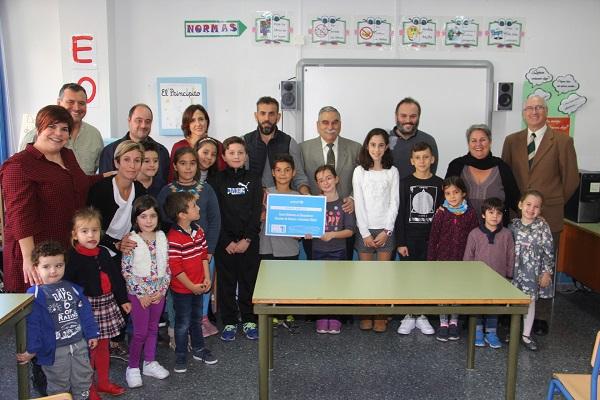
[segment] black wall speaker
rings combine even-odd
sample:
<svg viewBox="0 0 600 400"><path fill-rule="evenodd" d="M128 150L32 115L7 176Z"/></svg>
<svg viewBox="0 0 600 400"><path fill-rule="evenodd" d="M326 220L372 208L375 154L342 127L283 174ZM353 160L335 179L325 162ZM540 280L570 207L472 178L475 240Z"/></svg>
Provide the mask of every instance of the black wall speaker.
<svg viewBox="0 0 600 400"><path fill-rule="evenodd" d="M281 93L281 110L297 110L297 81L281 81L280 87Z"/></svg>
<svg viewBox="0 0 600 400"><path fill-rule="evenodd" d="M495 102L495 111L511 111L513 108L513 82L498 82L497 85L496 95Z"/></svg>

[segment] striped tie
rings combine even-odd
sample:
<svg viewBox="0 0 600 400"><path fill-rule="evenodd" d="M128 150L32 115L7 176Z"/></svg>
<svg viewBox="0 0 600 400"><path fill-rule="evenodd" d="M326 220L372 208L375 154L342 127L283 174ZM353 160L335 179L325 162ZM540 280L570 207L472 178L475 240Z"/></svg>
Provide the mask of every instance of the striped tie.
<svg viewBox="0 0 600 400"><path fill-rule="evenodd" d="M332 149L332 147L335 145L332 143L328 143L330 144L327 144L328 149L327 156L326 164L335 167L335 155Z"/></svg>
<svg viewBox="0 0 600 400"><path fill-rule="evenodd" d="M527 146L529 167L531 168L533 161L534 155L535 157L536 148L535 141L536 135L533 131L531 134L530 140Z"/></svg>

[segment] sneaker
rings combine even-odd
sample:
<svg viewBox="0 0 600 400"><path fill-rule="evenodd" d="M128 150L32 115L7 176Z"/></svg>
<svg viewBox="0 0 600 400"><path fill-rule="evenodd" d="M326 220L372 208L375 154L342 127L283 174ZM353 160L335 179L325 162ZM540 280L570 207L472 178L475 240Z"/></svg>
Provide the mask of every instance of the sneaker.
<svg viewBox="0 0 600 400"><path fill-rule="evenodd" d="M318 319L316 322L316 332L320 334L324 334L329 333L329 320L325 319Z"/></svg>
<svg viewBox="0 0 600 400"><path fill-rule="evenodd" d="M142 385L142 380L140 370L139 368L133 368L127 367L126 372L126 381L128 385L129 388L134 388L141 387Z"/></svg>
<svg viewBox="0 0 600 400"><path fill-rule="evenodd" d="M439 341L444 342L448 342L449 332L448 326L440 326L437 331L436 338Z"/></svg>
<svg viewBox="0 0 600 400"><path fill-rule="evenodd" d="M331 334L340 334L341 330L342 323L338 320L334 319L328 321L328 327L329 325L328 333Z"/></svg>
<svg viewBox="0 0 600 400"><path fill-rule="evenodd" d="M226 325L223 330L220 337L222 341L231 341L235 340L236 332L237 334L237 329L236 325Z"/></svg>
<svg viewBox="0 0 600 400"><path fill-rule="evenodd" d="M456 341L460 339L459 333L459 329L457 324L450 324L448 330L449 335L448 338L449 340Z"/></svg>
<svg viewBox="0 0 600 400"><path fill-rule="evenodd" d="M110 358L118 359L123 361L128 362L128 351L127 347L124 342L112 342L111 341L109 350L110 356Z"/></svg>
<svg viewBox="0 0 600 400"><path fill-rule="evenodd" d="M208 316L204 316L202 320L202 327L203 337L207 337L215 335L219 333L218 329L208 318Z"/></svg>
<svg viewBox="0 0 600 400"><path fill-rule="evenodd" d="M485 342L489 345L489 347L494 349L498 349L502 347L501 343L495 332L489 332L487 333L486 333L484 338Z"/></svg>
<svg viewBox="0 0 600 400"><path fill-rule="evenodd" d="M273 317L272 319L272 323L273 327L276 327L280 325L281 323L281 322L277 317Z"/></svg>
<svg viewBox="0 0 600 400"><path fill-rule="evenodd" d="M247 339L252 340L257 340L259 336L257 327L256 323L250 322L246 322L245 324L244 322L242 329Z"/></svg>
<svg viewBox="0 0 600 400"><path fill-rule="evenodd" d="M422 333L426 335L431 335L435 333L434 329L429 322L426 316L422 315L416 319L415 325L421 332Z"/></svg>
<svg viewBox="0 0 600 400"><path fill-rule="evenodd" d="M416 322L415 318L411 315L406 315L402 321L397 331L398 334L406 335L410 334L415 327L416 326Z"/></svg>
<svg viewBox="0 0 600 400"><path fill-rule="evenodd" d="M169 375L169 371L167 370L161 365L157 361L147 362L144 361L143 366L143 375L148 376L159 379L166 379Z"/></svg>
<svg viewBox="0 0 600 400"><path fill-rule="evenodd" d="M384 333L387 329L388 320L386 318L382 319L374 319L373 324L373 331L377 333Z"/></svg>
<svg viewBox="0 0 600 400"><path fill-rule="evenodd" d="M538 346L536 342L532 337L523 335L521 338L521 341L526 348L531 351L536 351L538 350Z"/></svg>
<svg viewBox="0 0 600 400"><path fill-rule="evenodd" d="M181 357L178 356L175 363L174 372L179 373L185 373L187 370L187 365L186 358L185 356Z"/></svg>
<svg viewBox="0 0 600 400"><path fill-rule="evenodd" d="M218 359L212 354L210 350L206 348L202 348L202 349L194 351L193 356L195 360L201 361L208 365L213 365L217 363Z"/></svg>
<svg viewBox="0 0 600 400"><path fill-rule="evenodd" d="M485 343L483 330L481 329L476 329L475 336L475 343L474 343L476 347L485 347Z"/></svg>

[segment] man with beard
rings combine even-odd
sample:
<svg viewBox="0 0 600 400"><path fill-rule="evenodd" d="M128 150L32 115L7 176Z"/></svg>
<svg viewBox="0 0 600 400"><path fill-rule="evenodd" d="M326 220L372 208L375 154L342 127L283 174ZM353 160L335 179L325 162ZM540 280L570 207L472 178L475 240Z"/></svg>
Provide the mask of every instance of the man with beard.
<svg viewBox="0 0 600 400"><path fill-rule="evenodd" d="M421 112L421 108L419 103L411 97L406 97L399 102L396 108L395 114L396 118L396 126L390 131L389 146L392 152L394 166L399 170L400 180L414 173L415 169L410 162L412 149L415 144L420 142L424 142L430 145L432 149L432 153L435 159L435 163L431 167L431 172L435 175L439 158L437 146L435 139L430 135L418 129Z"/></svg>
<svg viewBox="0 0 600 400"><path fill-rule="evenodd" d="M256 130L243 136L247 146L248 158L247 165L250 171L262 177L262 186L267 188L275 186L272 174L272 164L279 154L289 154L293 158L296 169L296 174L292 182L292 188L303 194L310 194L309 182L304 172L304 165L300 147L292 137L279 130L276 125L280 119L279 104L275 98L264 96L257 101L257 109L255 116L258 125Z"/></svg>

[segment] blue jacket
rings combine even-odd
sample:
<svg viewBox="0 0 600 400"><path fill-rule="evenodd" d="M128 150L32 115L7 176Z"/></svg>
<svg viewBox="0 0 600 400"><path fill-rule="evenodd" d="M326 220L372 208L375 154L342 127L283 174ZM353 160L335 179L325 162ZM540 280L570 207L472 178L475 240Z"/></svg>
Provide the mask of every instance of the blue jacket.
<svg viewBox="0 0 600 400"><path fill-rule="evenodd" d="M27 352L37 354L37 364L42 365L54 365L54 360L56 347L55 330L54 322L47 308L46 297L42 292L40 295L40 287L36 285L29 288L26 293L34 294L35 299L33 304L32 311L27 318ZM78 312L81 324L83 337L87 340L93 339L99 337L99 328L94 317L91 305L88 300L83 294L83 289L76 284L72 284L74 290L81 300L81 304Z"/></svg>

